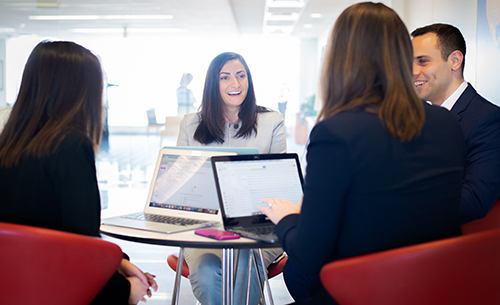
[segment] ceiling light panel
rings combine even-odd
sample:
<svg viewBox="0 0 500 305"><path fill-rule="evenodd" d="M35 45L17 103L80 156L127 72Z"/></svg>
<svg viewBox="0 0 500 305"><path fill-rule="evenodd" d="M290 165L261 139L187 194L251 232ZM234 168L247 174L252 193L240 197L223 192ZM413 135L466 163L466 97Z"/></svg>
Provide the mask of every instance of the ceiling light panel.
<svg viewBox="0 0 500 305"><path fill-rule="evenodd" d="M286 14L271 14L267 15L265 19L269 21L293 21L298 20L299 16L300 15L296 13L288 14L284 13Z"/></svg>
<svg viewBox="0 0 500 305"><path fill-rule="evenodd" d="M267 12L274 14L279 13L289 13L287 14L296 13L300 13L302 9L303 8L297 7L268 7L267 10Z"/></svg>
<svg viewBox="0 0 500 305"><path fill-rule="evenodd" d="M60 1L58 0L37 0L36 3L37 8L58 8L60 5Z"/></svg>
<svg viewBox="0 0 500 305"><path fill-rule="evenodd" d="M173 19L173 15L40 15L38 16L29 16L29 20L45 20L49 21L60 20L60 21L65 20L168 20Z"/></svg>
<svg viewBox="0 0 500 305"><path fill-rule="evenodd" d="M292 26L294 25L294 21L284 21L274 20L270 20L267 22L267 26Z"/></svg>
<svg viewBox="0 0 500 305"><path fill-rule="evenodd" d="M275 7L273 8L282 7L297 8L301 8L305 6L307 2L307 0L267 0L266 2L266 6L269 7Z"/></svg>
<svg viewBox="0 0 500 305"><path fill-rule="evenodd" d="M295 28L308 1L309 0L266 0L263 28L263 33L282 34L289 35Z"/></svg>
<svg viewBox="0 0 500 305"><path fill-rule="evenodd" d="M118 33L120 34L124 32L136 34L144 34L149 33L153 34L170 33L184 33L188 31L187 29L183 28L75 28L70 31L76 33L105 34L113 34Z"/></svg>

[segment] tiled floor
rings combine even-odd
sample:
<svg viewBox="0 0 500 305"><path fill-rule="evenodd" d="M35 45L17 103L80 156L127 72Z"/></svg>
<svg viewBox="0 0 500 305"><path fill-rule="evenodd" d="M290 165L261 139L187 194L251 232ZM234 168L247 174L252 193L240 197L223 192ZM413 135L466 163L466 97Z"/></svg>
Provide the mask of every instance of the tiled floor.
<svg viewBox="0 0 500 305"><path fill-rule="evenodd" d="M98 177L103 208L102 213L103 218L142 210L160 146L160 137L156 135L111 135L109 139L109 151L98 154L97 163ZM166 263L166 258L169 253L178 252L178 247L171 247L141 244L121 240L103 236L103 238L119 245L131 257L131 261L142 269L156 275L159 289L147 303L151 305L170 304L171 300L175 274ZM285 287L281 274L270 280L271 290L275 304L287 304L293 301ZM192 294L190 285L187 279L183 278L181 282L180 305L196 304L196 300ZM288 151L297 153L302 157L304 153L304 145L297 145L293 139L288 139ZM164 138L163 146L175 146L176 136Z"/></svg>

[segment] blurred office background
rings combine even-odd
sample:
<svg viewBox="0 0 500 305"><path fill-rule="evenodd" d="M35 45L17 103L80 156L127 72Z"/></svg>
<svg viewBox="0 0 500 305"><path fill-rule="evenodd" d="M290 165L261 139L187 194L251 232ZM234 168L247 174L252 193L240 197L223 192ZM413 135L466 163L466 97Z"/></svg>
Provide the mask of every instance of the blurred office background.
<svg viewBox="0 0 500 305"><path fill-rule="evenodd" d="M145 0L21 0L17 1L0 1L0 108L11 106L15 101L25 62L33 47L42 40L71 40L91 50L100 57L107 77L107 137L96 160L103 207L103 217L140 210L144 204L158 151L161 146L175 146L178 126L176 89L183 73L191 73L194 79L189 86L196 99L195 107L200 106L206 71L211 60L221 52L232 51L241 54L246 60L252 73L258 104L282 112L285 116L289 151L298 153L304 166L307 136L314 123L314 116L319 107L316 97L321 60L329 32L336 18L344 8L359 1L347 0ZM498 70L490 67L500 67L500 0L387 0L382 2L396 10L410 30L435 22L451 23L460 28L467 42L465 77L483 96L499 105ZM142 263L143 268L161 275L161 292L154 298L163 304L170 296L173 276L163 277L170 272L164 261L165 254L175 250L115 241ZM291 301L279 277L273 280L280 304ZM189 286L182 291L190 297Z"/></svg>
<svg viewBox="0 0 500 305"><path fill-rule="evenodd" d="M43 39L74 41L90 49L101 58L108 80L108 122L111 133L145 133L147 122L146 110L154 109L158 123L165 123L165 117L177 115L176 89L183 73L188 72L193 75L193 81L188 87L193 91L198 107L201 102L205 74L211 60L218 54L225 51L234 51L244 56L252 72L259 104L276 110L286 102L286 126L292 128L296 123L296 114L300 112L303 103L315 98L322 53L327 41L328 34L337 16L344 8L358 1L344 0L153 0L146 1L124 0L83 1L79 0L27 0L23 1L0 1L0 107L14 103L26 59L33 47ZM476 84L477 72L478 7L484 4L494 9L499 0L423 0L418 2L407 0L387 0L382 2L394 8L406 23L409 30L434 22L450 22L461 29L468 43L466 78L482 92L481 84ZM500 22L490 15L486 21L493 31ZM498 103L497 97L492 94L488 98ZM499 29L495 35L498 44Z"/></svg>

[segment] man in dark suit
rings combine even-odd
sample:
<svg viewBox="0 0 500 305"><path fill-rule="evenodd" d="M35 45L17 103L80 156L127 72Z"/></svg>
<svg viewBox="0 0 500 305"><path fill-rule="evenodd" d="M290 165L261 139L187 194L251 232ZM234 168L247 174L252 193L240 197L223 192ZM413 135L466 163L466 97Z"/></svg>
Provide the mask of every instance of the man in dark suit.
<svg viewBox="0 0 500 305"><path fill-rule="evenodd" d="M461 33L456 27L446 24L434 24L414 30L411 34L414 53L414 61L413 70L415 86L418 94L421 98L432 103L446 108L456 116L460 124L465 137L467 153L460 208L461 222L465 223L485 217L500 196L500 108L480 96L472 86L464 80L463 74L465 61L466 46L465 41Z"/></svg>

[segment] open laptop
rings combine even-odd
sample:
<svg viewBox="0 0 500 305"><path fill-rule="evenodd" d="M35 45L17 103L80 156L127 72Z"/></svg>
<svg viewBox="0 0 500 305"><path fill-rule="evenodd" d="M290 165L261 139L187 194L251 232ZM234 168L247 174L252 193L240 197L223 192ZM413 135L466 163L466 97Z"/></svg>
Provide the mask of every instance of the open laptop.
<svg viewBox="0 0 500 305"><path fill-rule="evenodd" d="M302 198L303 192L302 186L303 178L297 154L268 154L221 156L215 156L211 159L223 222L225 230L237 233L245 237L268 242L277 242L278 238L274 232L274 224L264 215L258 211L257 206L266 206L261 202L261 198L273 198L286 199L293 203L299 204Z"/></svg>
<svg viewBox="0 0 500 305"><path fill-rule="evenodd" d="M255 148L228 148L217 151L211 151L203 149L179 147L165 147L160 150L145 206L143 212L108 218L102 220L102 224L113 226L125 227L164 233L175 233L214 225L220 223L221 219L213 174L211 167L210 157L216 155L236 155L236 153L254 153L259 151Z"/></svg>

